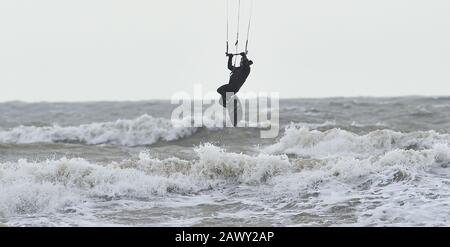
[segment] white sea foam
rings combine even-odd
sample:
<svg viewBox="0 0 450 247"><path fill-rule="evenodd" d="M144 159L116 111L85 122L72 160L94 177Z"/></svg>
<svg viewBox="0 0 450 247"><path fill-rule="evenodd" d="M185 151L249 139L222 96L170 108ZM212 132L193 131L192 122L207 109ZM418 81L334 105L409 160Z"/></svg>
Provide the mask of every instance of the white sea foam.
<svg viewBox="0 0 450 247"><path fill-rule="evenodd" d="M206 177L210 179L231 179L242 183L259 184L278 174L286 172L290 166L290 164L286 156L275 156L264 154L260 154L254 157L242 154L228 153L218 147L208 144L195 149L199 157L199 161L195 163L194 167L195 173Z"/></svg>
<svg viewBox="0 0 450 247"><path fill-rule="evenodd" d="M148 115L144 115L132 120L119 120L112 122L94 123L77 126L62 127L57 125L46 127L20 126L7 131L0 131L0 143L15 143L20 144L44 142L73 142L91 144L114 144L119 145L134 146L152 144L161 141L172 141L190 136L195 133L197 129L188 127L178 126L174 126L170 120L161 118L155 118Z"/></svg>
<svg viewBox="0 0 450 247"><path fill-rule="evenodd" d="M359 142L385 152L377 151L362 155L329 155L329 146L325 144L326 154L319 157L320 152L314 152L315 158L294 157L290 159L284 155L259 154L254 156L227 152L221 148L207 143L196 148L197 158L193 160L184 160L177 158L160 159L153 157L147 152L142 152L136 159L104 164L93 163L83 159L63 159L38 162L22 160L0 164L0 216L6 217L64 212L74 208L85 213L98 201L121 200L136 201L135 207L149 207L148 203L157 199L176 196L190 198L219 194L223 191L232 191L233 199L226 196L224 200L254 206L238 210L238 214L221 210L216 217L241 217L258 214L263 215L272 214L275 220L283 220L285 225L445 225L445 221L450 220L448 215L450 192L448 185L450 181L450 144L435 141L444 138L433 133L418 149L406 149L399 145L384 141ZM360 136L339 131L327 134L328 140L337 139L339 144L342 138L378 138L384 134ZM203 217L199 216L187 222L175 217L172 222L182 222L187 225L200 223ZM312 135L327 135L326 131L310 133L305 129L297 129ZM183 204L183 199L177 199L172 206L180 208ZM392 136L408 136L401 133L389 132ZM315 138L315 143L320 143L324 138ZM343 149L336 152L348 154L348 150ZM115 223L104 222L99 224L106 225ZM83 225L90 225L88 220Z"/></svg>
<svg viewBox="0 0 450 247"><path fill-rule="evenodd" d="M361 159L353 157L330 157L310 162L314 165L297 172L275 177L271 182L274 190L270 193L279 195L276 200L284 203L280 205L291 205L290 215L292 210L301 215L308 215L304 222L295 221L294 225L339 225L376 226L397 225L401 226L444 225L450 220L450 216L444 214L450 209L448 201L450 197L450 180L448 167L450 163L450 146L446 144L437 144L429 149L423 150L406 150L394 149L376 157L376 155ZM436 219L435 215L442 216Z"/></svg>
<svg viewBox="0 0 450 247"><path fill-rule="evenodd" d="M417 150L431 147L435 144L450 142L450 135L446 134L440 134L434 131L428 131L405 133L397 132L390 130L379 130L371 132L365 135L360 135L347 131L339 129L333 129L326 131L311 130L308 128L292 125L286 128L284 135L276 144L266 147L263 151L273 154L291 154L319 158L327 156L339 156L368 157L372 155L380 154L395 149L412 149Z"/></svg>
<svg viewBox="0 0 450 247"><path fill-rule="evenodd" d="M255 157L242 154L228 153L222 149L210 144L206 144L197 148L198 160L190 161L172 158L162 160L154 158L144 152L140 154L139 159L120 162L115 162L105 165L92 163L82 158L51 160L40 162L24 161L0 163L0 214L9 215L51 212L82 203L90 198L151 198L155 196L162 196L169 193L182 194L189 194L217 187L222 184L233 183L256 184L264 183L272 177L286 171L289 166L289 161L284 156L274 156L262 154Z"/></svg>
<svg viewBox="0 0 450 247"><path fill-rule="evenodd" d="M80 203L88 197L116 198L125 197L138 197L147 198L152 195L162 194L173 191L181 193L195 190L194 185L188 178L174 174L170 176L161 176L148 174L137 169L121 168L114 164L110 164L106 166L90 163L83 159L68 159L64 159L42 162L32 162L21 160L15 163L8 163L0 164L0 181L1 185L0 204L1 211L6 214L40 213L54 210Z"/></svg>

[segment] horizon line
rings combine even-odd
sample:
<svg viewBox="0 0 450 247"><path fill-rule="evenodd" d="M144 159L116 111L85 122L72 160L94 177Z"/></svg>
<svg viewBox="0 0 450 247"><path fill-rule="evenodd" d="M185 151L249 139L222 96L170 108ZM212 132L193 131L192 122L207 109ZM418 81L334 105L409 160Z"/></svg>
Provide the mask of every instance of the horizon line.
<svg viewBox="0 0 450 247"><path fill-rule="evenodd" d="M145 102L158 101L171 101L171 98L157 98L153 99L144 99L122 100L111 100L107 99L93 100L70 100L66 101L56 100L41 100L37 101L21 100L8 100L4 101L0 100L0 104L15 103L33 104L34 103L38 104L41 103L106 103L110 102L121 103ZM406 98L428 98L437 99L446 98L450 98L450 95L403 95L401 96L335 96L313 97L280 97L280 100L315 100L338 99L359 99L363 98L368 99L383 99ZM214 98L203 98L206 99L216 99ZM246 98L245 96L241 98Z"/></svg>

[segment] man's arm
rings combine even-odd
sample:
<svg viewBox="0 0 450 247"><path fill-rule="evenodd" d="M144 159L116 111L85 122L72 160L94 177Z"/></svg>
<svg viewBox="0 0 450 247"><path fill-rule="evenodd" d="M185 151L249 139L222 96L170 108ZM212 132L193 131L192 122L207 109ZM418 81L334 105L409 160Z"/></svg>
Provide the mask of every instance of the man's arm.
<svg viewBox="0 0 450 247"><path fill-rule="evenodd" d="M227 54L228 58L228 69L231 71L235 70L234 69L234 65L233 67L232 62L233 54Z"/></svg>

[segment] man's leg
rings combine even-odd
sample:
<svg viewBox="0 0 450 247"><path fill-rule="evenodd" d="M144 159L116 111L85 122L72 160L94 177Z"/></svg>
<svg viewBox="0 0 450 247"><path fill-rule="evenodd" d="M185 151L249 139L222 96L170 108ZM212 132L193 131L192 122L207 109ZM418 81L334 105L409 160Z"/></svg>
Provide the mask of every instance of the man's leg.
<svg viewBox="0 0 450 247"><path fill-rule="evenodd" d="M221 96L221 103L222 101L221 105L225 108L226 108L227 99L226 96L228 85L227 83L226 85L224 85L218 88L217 91Z"/></svg>

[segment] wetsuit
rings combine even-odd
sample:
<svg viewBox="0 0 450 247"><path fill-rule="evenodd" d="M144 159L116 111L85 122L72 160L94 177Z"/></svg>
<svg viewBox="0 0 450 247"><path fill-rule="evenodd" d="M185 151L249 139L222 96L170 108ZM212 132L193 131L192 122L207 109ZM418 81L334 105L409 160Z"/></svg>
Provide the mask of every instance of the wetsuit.
<svg viewBox="0 0 450 247"><path fill-rule="evenodd" d="M245 54L241 54L243 57L243 62L242 62L240 67L236 67L232 65L232 63L233 55L229 55L228 58L228 68L231 72L229 83L218 88L217 91L222 97L223 106L226 107L226 103L227 99L225 94L230 93L236 94L240 89L245 82L249 75L251 71L250 64L251 66L253 62L248 60Z"/></svg>

